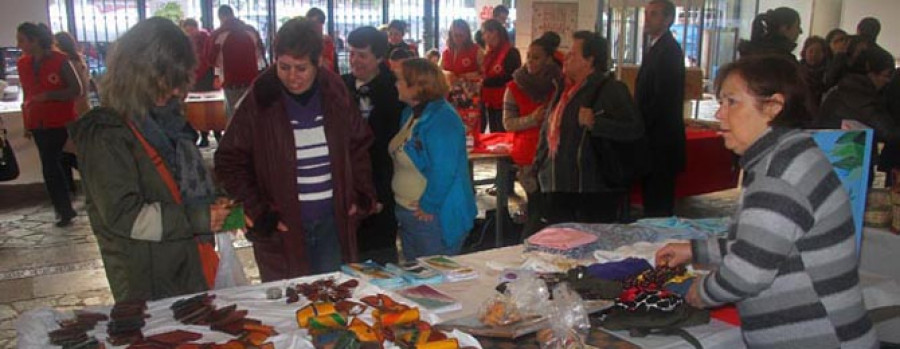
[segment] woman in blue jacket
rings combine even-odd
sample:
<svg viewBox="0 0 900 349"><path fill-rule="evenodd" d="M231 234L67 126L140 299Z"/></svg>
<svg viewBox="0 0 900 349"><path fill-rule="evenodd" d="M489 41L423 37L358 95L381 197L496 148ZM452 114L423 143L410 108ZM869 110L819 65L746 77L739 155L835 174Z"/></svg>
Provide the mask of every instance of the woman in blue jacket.
<svg viewBox="0 0 900 349"><path fill-rule="evenodd" d="M390 143L388 149L393 159L395 172L391 183L397 204L396 211L404 258L409 260L422 256L444 254L451 255L459 253L466 236L472 227L477 210L473 193L466 150L464 125L455 110L445 99L449 88L441 69L426 59L417 58L407 60L396 70L399 98L409 106L402 113L400 130Z"/></svg>

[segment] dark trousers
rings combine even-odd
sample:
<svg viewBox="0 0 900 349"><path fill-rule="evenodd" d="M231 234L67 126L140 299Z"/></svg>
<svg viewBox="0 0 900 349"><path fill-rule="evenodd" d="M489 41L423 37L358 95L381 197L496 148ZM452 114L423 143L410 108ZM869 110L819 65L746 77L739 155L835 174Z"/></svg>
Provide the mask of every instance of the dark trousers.
<svg viewBox="0 0 900 349"><path fill-rule="evenodd" d="M616 221L618 217L619 204L623 194L619 193L563 193L555 192L553 193L545 193L544 212L544 216L548 225L553 224L569 222L590 223L612 223Z"/></svg>
<svg viewBox="0 0 900 349"><path fill-rule="evenodd" d="M357 245L359 253L359 260L364 261L371 259L381 264L398 262L398 254L396 245L398 225L395 214L393 201L389 203L383 203L383 208L381 212L368 217L362 221L357 231Z"/></svg>
<svg viewBox="0 0 900 349"><path fill-rule="evenodd" d="M644 213L643 217L669 217L674 215L675 183L677 174L672 171L664 170L662 171L654 170L644 177L642 184L642 189Z"/></svg>
<svg viewBox="0 0 900 349"><path fill-rule="evenodd" d="M483 107L482 110L481 129L481 133L485 133L487 125L490 125L490 129L491 133L500 132L506 132L502 122L502 109L494 109L487 107Z"/></svg>
<svg viewBox="0 0 900 349"><path fill-rule="evenodd" d="M521 236L523 241L538 231L544 228L546 224L544 220L545 213L544 208L545 195L536 190L535 192L526 192L527 200L527 220L523 226Z"/></svg>
<svg viewBox="0 0 900 349"><path fill-rule="evenodd" d="M64 158L62 149L68 138L67 130L64 128L52 128L48 129L39 129L31 130L34 141L38 149L45 185L56 213L62 218L70 218L75 216L76 214L73 208L69 194L70 189L66 175L65 167L63 163ZM71 169L67 172L71 173Z"/></svg>

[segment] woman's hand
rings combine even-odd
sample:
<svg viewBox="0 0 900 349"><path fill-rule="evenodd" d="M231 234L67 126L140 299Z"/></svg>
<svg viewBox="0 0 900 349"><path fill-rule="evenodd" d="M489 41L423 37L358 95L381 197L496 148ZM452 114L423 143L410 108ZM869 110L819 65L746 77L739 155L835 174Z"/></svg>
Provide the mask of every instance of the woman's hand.
<svg viewBox="0 0 900 349"><path fill-rule="evenodd" d="M655 263L657 267L664 266L668 266L673 267L688 264L692 259L692 252L690 243L669 243L657 251L655 255Z"/></svg>
<svg viewBox="0 0 900 349"><path fill-rule="evenodd" d="M231 205L226 202L217 202L210 205L210 232L220 232L224 224L225 219L229 214L231 210Z"/></svg>
<svg viewBox="0 0 900 349"><path fill-rule="evenodd" d="M429 214L423 211L419 206L419 205L418 201L412 203L413 207L415 207L414 214L415 217L421 221L426 222L430 222L434 219L434 215L433 214Z"/></svg>
<svg viewBox="0 0 900 349"><path fill-rule="evenodd" d="M699 289L701 282L702 278L697 277L694 280L685 296L685 300L692 306L696 308L701 309L706 307L701 298L699 293Z"/></svg>

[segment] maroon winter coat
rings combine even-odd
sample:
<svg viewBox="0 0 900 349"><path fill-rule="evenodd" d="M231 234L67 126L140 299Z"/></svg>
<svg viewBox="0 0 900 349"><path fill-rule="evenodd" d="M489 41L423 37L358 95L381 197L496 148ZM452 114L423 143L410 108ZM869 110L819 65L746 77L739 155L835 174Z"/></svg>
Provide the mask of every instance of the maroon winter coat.
<svg viewBox="0 0 900 349"><path fill-rule="evenodd" d="M298 199L295 145L292 127L283 102L283 87L273 65L260 75L239 105L215 154L215 172L218 180L233 198L240 201L249 217L256 218L268 209L277 212L290 231L275 233L274 241L254 244L254 251L262 281L285 279L309 274L309 260L305 254L305 237L300 216L301 207ZM347 89L338 75L324 69L319 69L316 77L321 94L324 111L324 128L330 155L336 223L338 227L343 261L356 261L356 229L362 216L348 217L351 204L356 204L360 212L370 212L376 203L369 154L369 148L373 140L372 132L349 96Z"/></svg>

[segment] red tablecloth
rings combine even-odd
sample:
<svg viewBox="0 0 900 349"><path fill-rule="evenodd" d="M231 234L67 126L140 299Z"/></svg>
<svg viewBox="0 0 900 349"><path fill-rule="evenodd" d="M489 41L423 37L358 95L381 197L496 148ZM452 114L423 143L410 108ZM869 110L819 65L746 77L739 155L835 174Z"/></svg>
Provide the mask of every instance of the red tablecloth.
<svg viewBox="0 0 900 349"><path fill-rule="evenodd" d="M734 153L725 148L723 139L715 131L686 128L686 170L677 177L675 198L698 195L735 188L737 184L739 173ZM506 144L511 145L512 139L512 133L494 133L480 135L472 153L493 153L487 149ZM640 186L636 184L632 191L632 202L637 203L641 202Z"/></svg>
<svg viewBox="0 0 900 349"><path fill-rule="evenodd" d="M677 177L675 194L676 198L698 195L735 188L738 180L739 170L734 153L725 148L723 139L715 131L686 128L686 163L685 170ZM640 186L636 184L632 191L632 203L642 203Z"/></svg>

